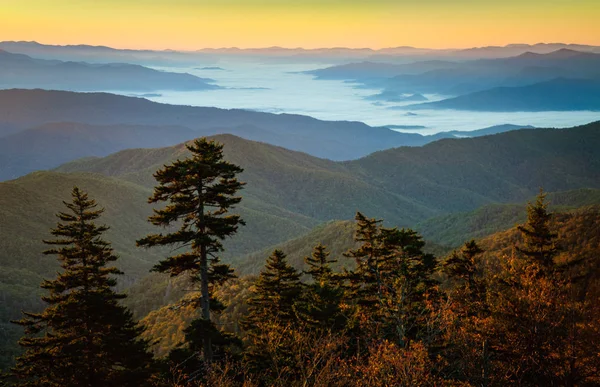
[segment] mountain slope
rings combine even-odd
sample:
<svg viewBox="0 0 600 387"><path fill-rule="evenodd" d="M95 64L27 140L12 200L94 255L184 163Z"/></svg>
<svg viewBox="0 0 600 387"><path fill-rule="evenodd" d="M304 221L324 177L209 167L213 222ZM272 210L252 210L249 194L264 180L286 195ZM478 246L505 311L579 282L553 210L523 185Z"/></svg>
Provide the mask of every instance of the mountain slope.
<svg viewBox="0 0 600 387"><path fill-rule="evenodd" d="M600 122L574 128L557 130L553 129L517 130L484 137L440 140L418 148L404 147L378 152L364 158L347 162L334 162L260 143L244 140L234 136L216 136L225 146L226 158L246 168L242 178L249 182L244 193L245 198L266 202L309 217L323 220L351 218L358 209L371 216L383 218L397 225L410 225L429 217L446 213L472 210L486 204L520 202L534 196L541 185L549 192L585 188L600 188ZM163 164L185 154L183 146L148 150L127 150L104 158L79 161L60 167L61 171L90 171L119 177L149 187L154 183L150 173Z"/></svg>
<svg viewBox="0 0 600 387"><path fill-rule="evenodd" d="M239 262L240 269L249 272L256 271L272 246L306 234L321 222L333 219L350 219L358 209L368 216L385 219L388 225L412 226L433 216L474 209L486 204L523 201L534 196L541 185L549 192L586 187L600 188L600 122L576 128L559 130L546 129L520 130L476 138L441 140L419 148L405 147L379 152L353 162L333 162L271 145L249 141L230 135L215 136L216 140L224 143L226 158L246 169L240 178L249 183L241 193L244 198L238 210L247 223L233 239L226 242L225 260ZM145 220L153 208L145 202L154 184L152 173L166 163L186 155L185 147L177 146L154 149L130 149L102 158L89 158L64 165L55 172L37 172L16 180L0 183L0 293L7 302L0 304L0 317L4 322L16 318L21 308L31 310L39 306L38 287L41 278L52 276L57 267L56 262L39 254L45 248L40 242L56 222L54 217L74 184L87 191L107 210L102 220L113 228L106 238L112 241L127 276L121 280L121 286L128 286L167 253L160 250L140 250L135 247L134 240L156 229ZM315 242L322 241L338 252L352 242L348 221L323 226L323 237L315 234L281 245L288 250L297 265ZM591 199L583 193L578 201L589 204ZM457 229L473 234L468 224Z"/></svg>
<svg viewBox="0 0 600 387"><path fill-rule="evenodd" d="M575 210L553 214L550 224L550 229L557 234L557 245L559 252L556 258L557 262L563 262L570 260L583 259L590 263L588 267L593 271L591 292L598 291L600 272L600 266L597 259L600 255L600 206L595 205L580 208ZM481 239L478 244L484 249L484 258L493 265L500 260L513 254L514 246L522 243L522 239L518 228L514 227L504 231L498 232Z"/></svg>
<svg viewBox="0 0 600 387"><path fill-rule="evenodd" d="M527 111L561 111L584 110L600 111L600 81L592 80L559 78L553 80L520 87L500 87L464 95L439 101L407 106L407 109L448 109L482 111L504 112Z"/></svg>
<svg viewBox="0 0 600 387"><path fill-rule="evenodd" d="M269 206L276 206L311 218L323 220L352 218L359 208L366 212L376 213L400 224L409 224L417 220L432 216L439 213L419 204L416 200L407 198L367 182L347 169L344 164L318 158L305 154L266 144L246 140L230 135L218 135L211 138L225 144L225 157L230 161L245 168L240 178L248 183L242 193L246 205L262 203ZM187 155L187 151L182 144L174 147L145 150L136 149L123 151L100 159L87 159L70 163L58 168L61 172L86 171L110 175L151 188L155 182L151 174L164 164Z"/></svg>
<svg viewBox="0 0 600 387"><path fill-rule="evenodd" d="M94 64L82 62L67 62L52 60L35 59L26 55L11 53L0 49L0 88L38 88L83 91L107 91L114 90L136 92L146 92L162 90L173 90L184 91L217 89L210 79L205 79L189 74L160 71L137 65L122 63Z"/></svg>
<svg viewBox="0 0 600 387"><path fill-rule="evenodd" d="M478 239L497 232L508 229L519 223L523 223L527 216L525 203L518 204L494 204L485 206L472 211L445 215L428 219L415 225L414 229L423 235L425 239L445 246L456 247L471 239ZM547 198L551 212L563 212L576 208L594 205L600 205L600 189L580 189L578 190L548 193ZM534 201L533 196L529 201Z"/></svg>
<svg viewBox="0 0 600 387"><path fill-rule="evenodd" d="M415 200L429 208L447 212L468 211L493 202L506 203L523 201L535 195L541 186L549 192L585 188L600 188L600 121L569 129L528 129L511 131L495 135L471 138L439 140L419 148L404 147L377 152L361 159L343 163L354 174L373 185L383 187L389 191Z"/></svg>
<svg viewBox="0 0 600 387"><path fill-rule="evenodd" d="M428 219L411 227L424 237L426 242L425 250L438 255L443 255L451 248L458 247L470 239L480 239L501 231L507 230L526 220L527 214L525 202L517 204L497 204L489 205L479 208L474 211L445 215ZM288 260L293 266L300 270L305 268L304 257L310 255L314 246L320 243L326 246L332 257L339 257L337 262L334 266L339 269L343 267L352 267L352 260L342 257L343 253L357 245L354 241L355 221L332 221L319 225L306 234L290 240L244 256L237 257L232 263L241 274L258 274L264 265L264 262L274 249L278 249L287 254ZM576 209L595 205L600 207L600 189L580 189L576 190L548 193L547 200L550 204L549 211L554 212L567 212ZM534 201L536 197L532 197L529 201Z"/></svg>
<svg viewBox="0 0 600 387"><path fill-rule="evenodd" d="M558 246L562 249L557 258L558 262L575 258L582 258L592 263L597 262L600 251L600 206L590 206L567 212L554 213L551 222L551 230L558 235ZM178 303L176 299L150 312L142 321L148 328L144 336L156 343L154 349L157 356L164 356L183 339L183 328L198 315L198 310L185 303ZM247 311L247 302L255 277L246 275L225 285L218 293L227 302L228 308L216 319L228 331L235 332L240 320ZM484 250L484 262L491 267L497 267L499 261L513 253L515 244L521 243L520 236L515 226L486 236L477 242ZM297 263L306 249L303 245L313 243L315 238L290 241L287 245L291 247L297 243L299 250L288 249L288 258ZM322 229L322 237L316 236L317 241L332 233L328 229L345 229L343 222L329 224ZM592 281L593 291L597 291L598 281L598 265L592 268L595 272ZM183 300L198 296L193 293L179 293ZM336 252L330 256L341 261L348 260ZM143 299L143 293L137 293L132 297ZM167 293L174 292L176 285L168 289ZM341 234L348 234L344 230ZM277 247L285 247L285 244ZM260 261L264 263L264 258Z"/></svg>
<svg viewBox="0 0 600 387"><path fill-rule="evenodd" d="M532 89L523 89L511 95L514 104L528 111L589 109L584 97L577 101L562 100L557 89L568 95L573 92L586 92L591 96L597 96L597 89L587 90L581 85L554 81L560 78L575 80L579 79L598 84L600 77L600 55L563 48L547 53L522 52L520 47L517 56L497 59L483 59L452 62L442 61L422 61L400 65L388 63L362 62L334 66L309 72L318 79L343 79L381 90L375 98L389 102L400 102L399 95L414 94L436 94L454 97L480 92L473 99L476 103L478 98L492 98L488 95L492 89L496 95L501 92L495 88L512 87L525 87L540 83L537 98L546 98L536 104ZM453 107L447 102L449 108L491 111L520 111L514 107L497 107L493 110L490 106L474 108L467 106ZM431 108L442 107L436 103L422 104ZM554 82L553 88L542 84L546 82ZM531 93L521 100L519 93ZM543 95L552 91L552 96Z"/></svg>
<svg viewBox="0 0 600 387"><path fill-rule="evenodd" d="M173 145L196 137L198 133L188 128L172 126L110 125L102 126L66 122L46 124L3 137L0 143L0 155L5 161L0 164L0 181L16 178L37 170L54 168L62 164L75 159L92 156L96 157L103 156L128 148L146 148Z"/></svg>
<svg viewBox="0 0 600 387"><path fill-rule="evenodd" d="M320 157L336 160L345 160L357 158L378 150L404 145L407 135L385 128L374 128L358 122L336 121L323 121L305 116L285 114L274 114L232 109L232 110L214 108L171 105L156 103L141 98L127 97L104 93L78 93L59 91L31 90L0 90L0 134L4 128L14 132L16 128L23 130L49 123L64 122L74 122L92 125L182 126L198 131L199 135L223 133L234 133L245 138L265 141L294 150L298 150Z"/></svg>
<svg viewBox="0 0 600 387"><path fill-rule="evenodd" d="M300 270L305 268L304 257L310 256L314 247L320 243L326 246L332 257L341 257L335 265L336 268L347 267L352 267L351 259L343 258L342 255L349 249L355 246L354 238L355 228L355 222L348 220L346 221L333 221L317 226L308 233L290 240L244 256L236 257L234 264L237 270L242 274L258 274L264 267L265 261L275 248L283 251L287 255L288 261L291 265Z"/></svg>
<svg viewBox="0 0 600 387"><path fill-rule="evenodd" d="M35 311L41 308L39 285L44 278L52 278L59 266L55 258L41 254L47 248L41 241L50 237L50 229L56 225L56 213L65 209L61 201L69 199L71 189L76 185L87 192L106 210L100 222L111 227L106 236L120 258L116 263L126 274L119 278L119 289L126 288L147 274L152 266L172 251L166 248L140 249L135 246L135 240L147 234L159 231L146 220L152 212L152 206L146 203L151 193L150 189L124 180L91 173L76 173L36 172L15 180L0 183L0 298L0 348L6 348L5 342L15 343L20 328L10 325L9 321L19 318L21 310ZM263 202L252 205L252 199L248 199L235 210L241 214L247 225L241 228L235 239L224 241L227 252L224 258L234 255L242 255L289 239L307 232L316 225L318 221ZM0 352L0 365L5 364L4 353Z"/></svg>

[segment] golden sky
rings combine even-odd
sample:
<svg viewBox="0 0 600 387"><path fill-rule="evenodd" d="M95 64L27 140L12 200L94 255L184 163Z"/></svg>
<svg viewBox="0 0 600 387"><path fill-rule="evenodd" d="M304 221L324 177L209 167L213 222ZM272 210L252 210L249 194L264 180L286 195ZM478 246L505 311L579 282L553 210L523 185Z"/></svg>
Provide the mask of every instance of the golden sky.
<svg viewBox="0 0 600 387"><path fill-rule="evenodd" d="M311 48L340 46L381 48L407 45L416 47L455 48L516 43L559 42L600 45L600 0L420 0L416 1L396 0L114 0L0 0L0 40L33 40L48 44L81 44L104 45L121 48L177 49L192 50L207 47L263 47L274 46Z"/></svg>

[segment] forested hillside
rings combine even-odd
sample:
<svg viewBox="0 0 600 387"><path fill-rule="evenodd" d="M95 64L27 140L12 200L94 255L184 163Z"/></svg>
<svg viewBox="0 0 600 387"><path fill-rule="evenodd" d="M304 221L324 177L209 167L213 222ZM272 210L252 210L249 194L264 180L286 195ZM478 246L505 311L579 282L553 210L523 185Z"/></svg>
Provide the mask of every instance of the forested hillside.
<svg viewBox="0 0 600 387"><path fill-rule="evenodd" d="M224 263L233 263L239 274L259 274L265 258L275 249L284 251L292 270L308 268L303 261L317 243L329 244L333 269L361 270L356 261L342 256L348 249L360 249L361 242L353 240L354 223L347 221L358 210L385 221L384 226L414 227L424 234L429 243L415 242L423 257L441 257L467 239L480 238L524 221L525 207L522 203L531 199L540 186L552 192L548 197L552 209L562 211L598 203L600 164L596 150L600 142L600 125L594 124L563 130L546 129L522 130L469 139L442 140L420 148L400 148L379 152L352 162L335 162L230 135L215 136L214 140L223 142L225 159L244 168L239 176L246 184L240 192L242 203L233 210L247 222L235 237L225 241ZM102 158L87 158L66 164L52 172L37 172L15 180L0 183L0 228L5 245L0 255L2 297L9 300L1 309L4 343L14 343L21 331L7 321L18 318L21 308L40 310L38 283L58 270L56 262L41 255L42 241L56 222L55 215L73 186L82 186L107 210L102 221L111 227L107 234L120 258L117 265L127 274L119 280L119 289L129 288L125 304L133 310L134 316L151 324L146 337L162 336L156 352L163 356L187 335L182 327L197 316L194 298L187 290L193 285L183 276L172 279L163 274L146 275L151 267L173 251L169 248L137 249L134 242L153 229L146 220L154 207L146 202L156 183L152 175L165 165L191 156L183 144L166 148L125 150ZM551 227L560 230L562 251L570 253L568 259L559 254L556 262L580 258L590 263L596 245L593 238L578 228L595 223L598 210L593 207L557 217ZM217 290L220 296L232 302L215 319L233 333L243 332L242 317L250 307L245 298L252 290L252 278L243 278ZM482 240L486 259L495 268L503 262L494 258L509 251L518 240L513 231ZM2 361L7 365L16 353L13 345L3 345ZM183 297L193 297L182 305L176 303ZM273 256L273 264L282 264L280 256ZM400 230L408 238L417 237L406 230ZM308 275L299 273L298 277L311 282ZM583 246L585 251L574 251L576 244ZM567 235L571 229L575 239Z"/></svg>
<svg viewBox="0 0 600 387"><path fill-rule="evenodd" d="M457 213L431 218L412 227L425 238L424 250L442 258L467 241L473 239L485 241L486 244L505 235L504 231L512 230L510 235L514 235L516 225L525 221L527 203L517 204L495 204L482 207L474 211ZM238 274L244 276L253 276L259 273L264 264L264 260L273 250L280 250L286 253L289 264L299 270L306 270L305 257L310 255L314 246L321 244L325 245L332 256L341 257L346 251L358 245L354 240L355 222L348 220L327 222L316 227L305 234L249 254L236 256L231 261ZM153 273L146 276L132 286L128 291L130 297L125 301L137 317L145 316L149 311L174 303L187 294L186 290L191 285L185 277L173 279L163 275ZM596 212L591 210L600 205L600 190L583 189L548 194L549 210L562 213L558 219L571 219L569 214L579 214L576 209L590 207L582 211L592 217ZM332 266L337 270L354 267L354 263L350 260L341 259ZM507 245L507 240L502 240L500 244ZM528 201L535 201L534 196ZM515 242L514 237L509 243Z"/></svg>
<svg viewBox="0 0 600 387"><path fill-rule="evenodd" d="M245 141L231 136L215 136L228 145L225 149L228 159L245 166L243 178L250 182L244 194L268 198L274 204L323 220L346 219L358 208L398 225L412 225L415 220L444 213L471 210L486 204L497 202L521 202L534 195L542 185L550 192L588 187L600 188L600 158L596 150L600 142L600 122L569 129L527 129L474 138L441 140L418 148L402 147L379 152L354 161L336 163L264 144ZM150 186L152 182L151 173L157 167L181 154L182 147L153 150L131 150L117 153L106 158L70 163L58 169L62 171L89 171L107 174ZM555 158L560 153L560 164Z"/></svg>
<svg viewBox="0 0 600 387"><path fill-rule="evenodd" d="M558 251L555 261L560 265L577 262L579 269L586 273L585 297L591 300L597 298L600 290L597 278L600 274L597 255L599 251L600 206L589 206L575 210L553 214L548 225L556 240ZM199 315L193 306L194 293L188 293L179 301L150 313L142 322L148 326L146 337L156 340L154 351L157 356L164 356L185 341L184 327ZM487 286L494 286L494 275L504 279L502 271L509 267L516 253L514 249L525 244L522 232L515 226L482 238L476 242L482 250L478 254L479 258L477 282L487 278ZM240 327L252 309L252 299L257 293L256 276L247 276L231 282L218 291L219 296L226 300L228 307L216 319L221 328L237 334L244 334ZM322 240L328 240L335 244L347 239L346 230L350 226L357 226L355 222L329 223L306 237L278 247L288 247L290 262L297 261L299 251L310 255L309 243ZM598 361L586 357L590 363L577 363L579 375L593 384L596 379L595 371ZM344 256L339 245L334 245L330 251L332 260L337 260L337 267L344 266L354 267L353 259ZM444 272L442 286L446 288L456 286L461 283L459 279L447 277L446 262L451 262L452 258L440 258L440 270ZM458 303L441 313L459 313L455 318L460 318L464 300L460 296L447 289L449 297L458 297L453 301ZM412 375L419 380L435 377L437 371L433 371L439 366L434 362L428 365L431 369L420 369L421 374ZM492 332L499 332L500 327L488 327L489 321L484 320L479 322L479 328L475 328L478 335L488 335ZM479 363L475 362L460 369L469 380L478 380L479 375L469 373L475 371ZM499 357L490 361L490 367L499 367L495 372L510 364L510 360ZM455 338L446 337L446 340L469 340L465 331L457 331ZM488 375L493 384L502 385L503 376L496 374ZM540 372L537 377L541 377L547 369L535 369L521 370L524 374ZM298 337L287 343L289 351L301 350L293 345L305 345L298 343L293 344L293 340L303 340ZM313 348L312 356L332 356L321 352L320 346ZM464 349L447 347L440 353L451 354ZM514 316L514 329L527 329L518 322L519 316ZM520 360L524 362L529 354L525 352L518 353L519 348L513 348L514 353L524 357ZM359 247L361 243L349 241L348 251ZM527 301L533 303L537 302L533 297L541 296L534 291L526 295L533 299ZM392 359L385 359L386 367L396 367ZM269 352L274 356L284 356L272 347ZM519 206L522 214L526 217L525 206ZM419 372L409 364L406 367L413 372ZM582 327L579 333L591 333ZM452 359L460 364L465 359ZM501 321L500 317L492 317L493 321ZM406 376L397 376L398 380L404 380ZM274 357L273 362L284 361ZM319 231L322 238L314 237ZM321 374L316 380L327 377ZM265 250L263 259L269 255ZM567 195L573 198L577 193ZM442 320L435 323L444 325ZM492 311L500 306L492 306ZM464 352L462 356L472 356ZM521 332L512 332L515 336ZM320 340L332 338L327 336ZM474 329L464 326L463 329ZM305 270L310 267L304 266ZM490 341L496 340L492 337Z"/></svg>
<svg viewBox="0 0 600 387"><path fill-rule="evenodd" d="M380 185L397 194L415 198L428 207L446 211L462 211L472 209L493 202L515 202L522 201L535 194L541 186L550 192L587 187L598 188L600 180L598 173L600 162L596 146L600 141L600 123L596 122L566 130L533 130L527 129L476 138L442 140L417 148L400 148L378 152L361 159L344 163L348 168L369 182Z"/></svg>
<svg viewBox="0 0 600 387"><path fill-rule="evenodd" d="M465 240L478 239L490 234L512 227L516 224L524 221L526 217L526 204L497 204L487 205L470 212L462 212L431 218L414 226L428 241L433 241L445 246L456 247L462 244ZM600 190L594 189L580 189L570 191L556 192L548 194L549 208L554 211L565 211L569 209L592 205L600 205Z"/></svg>
<svg viewBox="0 0 600 387"><path fill-rule="evenodd" d="M0 0L0 387L600 387L600 0L558 1L225 0L109 0Z"/></svg>

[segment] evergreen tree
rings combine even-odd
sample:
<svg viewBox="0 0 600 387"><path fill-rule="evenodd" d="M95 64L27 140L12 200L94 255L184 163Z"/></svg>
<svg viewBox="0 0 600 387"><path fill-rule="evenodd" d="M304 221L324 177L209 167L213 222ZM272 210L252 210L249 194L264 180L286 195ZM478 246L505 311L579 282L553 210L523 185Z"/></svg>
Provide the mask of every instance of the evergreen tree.
<svg viewBox="0 0 600 387"><path fill-rule="evenodd" d="M450 311L453 321L450 337L443 351L448 363L447 372L459 375L464 380L476 385L489 386L490 371L489 330L487 324L490 313L490 308L487 301L488 281L484 276L481 266L481 255L483 251L474 240L465 243L459 252L454 251L448 259L443 263L442 272L446 274L454 286L449 290L449 294L451 302Z"/></svg>
<svg viewBox="0 0 600 387"><path fill-rule="evenodd" d="M252 370L270 374L273 368L284 369L294 368L291 362L292 355L288 352L292 344L285 340L292 340L292 330L298 326L297 306L301 302L302 290L302 285L300 281L300 273L288 263L285 254L279 250L275 250L268 259L255 284L253 294L248 301L248 315L242 322L242 328L246 331L249 342L249 346L245 354L246 360Z"/></svg>
<svg viewBox="0 0 600 387"><path fill-rule="evenodd" d="M474 240L465 243L459 252L454 251L450 257L444 262L442 270L451 280L457 282L455 292L460 303L464 311L467 315L480 314L486 310L485 302L486 290L486 286L480 265L480 258L483 251Z"/></svg>
<svg viewBox="0 0 600 387"><path fill-rule="evenodd" d="M264 268L261 272L255 284L255 289L252 297L248 300L249 305L248 316L243 325L246 330L252 331L257 322L261 322L276 321L280 323L288 323L296 321L296 305L302 292L302 285L300 281L300 273L287 262L286 254L279 250L275 250L267 260Z"/></svg>
<svg viewBox="0 0 600 387"><path fill-rule="evenodd" d="M568 305L565 290L568 285L555 280L552 276L544 275L542 267L534 263L525 263L514 257L506 257L503 269L491 284L490 305L492 320L491 324L490 347L494 354L496 376L504 376L511 384L523 386L549 386L568 385L559 381L564 372L561 368L568 364L565 354L572 343L567 342L569 329L566 311Z"/></svg>
<svg viewBox="0 0 600 387"><path fill-rule="evenodd" d="M53 280L45 280L40 286L50 293L41 299L49 305L42 313L26 313L24 318L15 322L25 328L25 335L18 343L25 348L25 353L17 359L12 375L16 386L144 386L149 378L149 368L152 358L147 351L147 342L138 338L143 329L135 323L130 312L118 302L126 296L115 292L113 288L116 284L114 276L122 274L117 268L108 265L117 260L109 243L100 238L109 227L94 224L103 211L87 194L75 187L72 192L72 203L63 202L69 211L57 214L60 222L51 232L57 239L43 242L56 247L43 253L58 256L63 271Z"/></svg>
<svg viewBox="0 0 600 387"><path fill-rule="evenodd" d="M154 203L168 201L166 208L155 210L149 220L153 225L165 227L175 225L179 226L179 230L165 234L152 234L138 241L139 246L154 246L171 245L179 248L190 247L188 251L167 258L155 266L154 270L175 276L187 272L200 285L202 318L210 325L211 309L211 285L231 277L232 273L230 267L217 263L217 254L223 250L222 240L236 233L239 225L244 224L239 215L228 214L228 210L240 202L241 198L234 195L245 185L235 178L244 169L223 160L223 144L201 138L186 146L192 156L183 160L178 160L153 174L158 183L149 202ZM207 363L212 362L212 351L211 336L207 334L203 339L203 355Z"/></svg>
<svg viewBox="0 0 600 387"><path fill-rule="evenodd" d="M554 269L554 258L557 253L557 249L555 242L557 234L550 231L549 226L551 215L547 210L547 203L545 200L546 195L541 189L534 204L528 204L527 211L528 218L526 223L517 228L521 233L524 242L522 246L517 246L516 249L530 262L538 264L543 270L547 272Z"/></svg>
<svg viewBox="0 0 600 387"><path fill-rule="evenodd" d="M434 255L423 253L424 241L415 231L408 229L386 228L380 225L381 221L367 218L361 213L356 213L357 228L355 240L362 244L357 248L348 252L344 255L355 259L356 268L347 274L348 283L346 289L346 297L353 300L356 304L355 320L366 322L367 329L374 338L385 338L392 339L404 345L410 340L419 339L424 328L424 318L429 310L428 299L438 295L436 291L437 282L432 278L438 263Z"/></svg>
<svg viewBox="0 0 600 387"><path fill-rule="evenodd" d="M440 296L437 289L438 283L433 276L437 268L437 259L432 254L424 253L423 249L426 244L418 233L411 229L381 228L381 235L383 250L387 256L383 262L386 296L384 312L385 312L384 336L395 340L404 347L414 340L433 340L430 337L426 338L430 329L428 319Z"/></svg>
<svg viewBox="0 0 600 387"><path fill-rule="evenodd" d="M380 307L383 297L382 267L384 266L382 260L386 259L381 242L380 227L381 220L372 219L368 218L358 211L355 218L356 224L355 241L360 243L359 247L344 254L347 258L353 258L355 262L355 269L346 273L347 282L346 287L347 298L355 301L359 308L359 313L363 312L374 317Z"/></svg>
<svg viewBox="0 0 600 387"><path fill-rule="evenodd" d="M334 259L329 259L329 255L330 255L325 246L319 243L314 249L311 256L305 257L304 260L309 269L304 272L309 275L310 275L313 280L318 283L325 283L333 280L333 271L330 264L338 262Z"/></svg>
<svg viewBox="0 0 600 387"><path fill-rule="evenodd" d="M333 271L330 265L338 260L329 259L329 253L322 244L318 244L314 249L312 255L303 259L309 268L304 273L310 275L313 282L306 286L302 304L302 318L307 321L310 325L318 329L333 331L340 329L345 325L345 319L342 314L340 309L340 305L343 295L343 289L340 284L341 280Z"/></svg>

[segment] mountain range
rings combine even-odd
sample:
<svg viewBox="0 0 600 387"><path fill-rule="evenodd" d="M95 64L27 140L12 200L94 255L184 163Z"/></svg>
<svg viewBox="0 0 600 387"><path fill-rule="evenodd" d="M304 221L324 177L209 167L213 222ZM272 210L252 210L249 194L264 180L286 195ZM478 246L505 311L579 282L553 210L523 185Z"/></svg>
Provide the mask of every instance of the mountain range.
<svg viewBox="0 0 600 387"><path fill-rule="evenodd" d="M482 58L501 58L519 55L528 52L544 54L561 49L600 53L600 46L558 43L520 44L512 44L505 46L492 46L463 49L432 49L403 46L379 49L342 47L313 49L276 47L260 48L206 48L193 51L116 49L104 46L78 45L50 45L29 41L2 41L0 45L1 50L29 55L39 58L75 61L89 61L98 63L121 62L155 65L189 65L200 62L206 65L213 63L221 56L251 56L281 58L293 58L296 62L305 58L312 61L322 59L330 61L335 60L345 61L355 59L368 59L381 61L411 59L416 61L420 58L437 59L451 58L460 60Z"/></svg>
<svg viewBox="0 0 600 387"><path fill-rule="evenodd" d="M525 127L516 125L504 125L486 129L492 132L448 132L430 136L413 133L402 133L383 127L371 127L361 123L344 121L332 122L297 115L261 113L250 111L168 105L156 103L140 98L100 93L78 93L59 91L27 90L2 90L0 97L0 181L15 178L37 170L54 168L61 164L81 157L104 156L117 151L133 147L144 148L168 146L201 136L229 133L251 140L262 141L311 154L336 160L355 159L375 151L400 146L419 146L444 137L475 136Z"/></svg>
<svg viewBox="0 0 600 387"><path fill-rule="evenodd" d="M514 57L460 61L450 61L432 60L401 64L371 62L351 63L314 70L307 72L319 79L339 79L353 82L364 87L380 89L381 93L365 98L383 100L389 102L406 102L404 95L434 94L462 98L458 101L451 99L433 102L421 105L430 108L451 108L465 110L494 111L592 110L599 108L600 54L576 51L563 48L556 51L544 54L526 52ZM574 96L579 99L571 102L566 98ZM479 98L491 100L478 102Z"/></svg>
<svg viewBox="0 0 600 387"><path fill-rule="evenodd" d="M198 77L190 74L160 71L134 64L118 63L96 64L82 62L36 59L23 54L16 54L0 50L0 88L38 88L81 91L109 91L113 90L133 92L146 92L162 90L192 91L217 89L212 80Z"/></svg>
<svg viewBox="0 0 600 387"><path fill-rule="evenodd" d="M494 112L551 111L574 111L579 110L600 111L600 80L574 79L557 78L552 80L525 86L511 87L497 87L452 98L445 99L440 101L430 102L407 106L407 109L415 110L424 109L447 109Z"/></svg>
<svg viewBox="0 0 600 387"><path fill-rule="evenodd" d="M458 139L444 139L417 148L404 147L377 152L367 157L347 162L334 162L275 146L246 140L230 135L219 135L214 138L225 144L226 159L245 167L241 179L248 183L242 194L244 199L240 211L247 219L248 226L242 229L234 244L228 245L229 256L238 255L263 248L303 233L322 222L334 219L351 219L357 210L399 226L411 226L429 218L454 212L473 210L487 204L524 201L534 195L541 185L551 192L583 188L600 188L600 156L597 151L600 141L600 122L575 128L556 130L550 129L518 130L485 137ZM142 234L151 228L144 221L151 208L145 200L154 184L152 173L166 163L185 156L188 152L183 145L165 148L125 150L103 158L88 158L66 164L51 172L36 172L16 180L0 183L1 211L0 226L8 245L2 252L2 262L12 261L15 256L35 258L42 247L39 242L53 223L53 216L74 184L88 190L107 210L106 222L112 224L118 236L115 241L117 250L134 256L133 235ZM31 227L33 219L35 228L26 233L28 255L23 254L20 234ZM142 261L153 262L153 256L144 254Z"/></svg>
<svg viewBox="0 0 600 387"><path fill-rule="evenodd" d="M551 192L589 188L600 189L600 121L588 125L567 129L525 129L473 138L439 140L421 147L403 147L377 152L357 160L336 162L268 144L246 140L232 135L220 135L213 138L225 144L225 158L245 168L240 178L248 184L242 192L243 200L237 209L247 223L233 239L226 241L225 261L236 262L247 272L254 272L259 264L253 262L269 248L302 235L323 235L315 227L333 219L351 219L357 211L385 220L387 225L418 226L428 238L456 244L456 237L444 235L443 224L458 223L465 237L473 235L472 225L477 223L480 215L451 216L457 212L475 210L485 205L501 203L521 203L535 195L540 186ZM53 171L35 172L15 180L0 183L0 238L3 242L0 251L0 293L5 301L0 306L0 318L6 340L12 341L18 333L5 322L17 318L21 309L34 310L40 306L38 286L42 279L51 277L57 269L56 261L43 256L43 241L56 223L55 213L59 212L74 185L89 192L106 211L101 221L112 227L107 234L120 258L118 264L126 273L119 285L127 288L146 275L151 266L169 252L163 249L142 250L135 247L135 240L155 230L146 220L153 207L146 203L154 183L152 174L163 165L188 154L182 143L172 147L149 149L128 149L102 158L90 157L68 163ZM350 235L339 230L348 230L348 223L319 226L340 241L339 250ZM597 190L579 194L570 193L564 203L594 204ZM482 212L512 222L511 211ZM503 220L495 223L504 226L508 222Z"/></svg>

